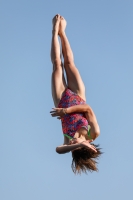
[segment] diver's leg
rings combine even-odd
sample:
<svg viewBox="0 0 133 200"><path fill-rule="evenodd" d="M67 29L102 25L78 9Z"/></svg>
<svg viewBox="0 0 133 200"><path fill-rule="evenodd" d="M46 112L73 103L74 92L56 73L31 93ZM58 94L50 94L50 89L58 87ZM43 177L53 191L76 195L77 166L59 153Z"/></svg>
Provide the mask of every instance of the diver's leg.
<svg viewBox="0 0 133 200"><path fill-rule="evenodd" d="M64 60L64 67L66 72L67 78L67 82L68 86L72 91L76 93L80 96L85 100L86 100L85 93L85 87L81 77L78 70L75 65L74 62L73 52L72 51L68 40L65 32L66 24L66 20L62 17L61 16L59 32L59 37L60 35L62 45L62 49Z"/></svg>
<svg viewBox="0 0 133 200"><path fill-rule="evenodd" d="M56 15L53 19L53 27L52 36L51 53L51 60L53 64L52 81L52 94L54 103L56 107L57 107L63 93L66 87L66 85L63 72L61 59L60 56L60 46L58 38L59 27L60 19L60 15Z"/></svg>

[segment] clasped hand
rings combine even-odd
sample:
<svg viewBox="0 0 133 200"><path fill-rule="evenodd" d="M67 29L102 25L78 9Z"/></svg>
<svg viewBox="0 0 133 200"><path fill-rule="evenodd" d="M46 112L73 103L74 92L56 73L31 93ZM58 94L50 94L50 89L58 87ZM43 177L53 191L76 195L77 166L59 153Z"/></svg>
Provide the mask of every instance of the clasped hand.
<svg viewBox="0 0 133 200"><path fill-rule="evenodd" d="M81 147L87 147L92 150L92 151L97 152L96 148L93 144L89 144L94 141L92 140L85 140L78 138L77 138L70 140L69 144L70 143L71 144L69 145L79 143Z"/></svg>
<svg viewBox="0 0 133 200"><path fill-rule="evenodd" d="M63 108L52 108L52 111L50 111L51 116L53 117L57 117L57 119L60 119L65 116L65 114L63 110Z"/></svg>

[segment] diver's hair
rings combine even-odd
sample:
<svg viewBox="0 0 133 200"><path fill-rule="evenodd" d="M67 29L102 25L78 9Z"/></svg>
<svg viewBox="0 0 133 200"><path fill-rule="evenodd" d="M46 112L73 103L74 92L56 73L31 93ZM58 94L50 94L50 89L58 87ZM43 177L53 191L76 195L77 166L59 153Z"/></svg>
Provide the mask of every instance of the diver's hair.
<svg viewBox="0 0 133 200"><path fill-rule="evenodd" d="M97 161L96 161L102 153L100 150L99 145L97 145L91 144L96 147L97 152L95 152L92 150L86 147L83 147L79 149L73 151L72 154L73 159L72 162L72 166L71 164L72 169L75 174L81 174L81 172L87 173L87 171L93 172L94 171L98 171L97 165Z"/></svg>

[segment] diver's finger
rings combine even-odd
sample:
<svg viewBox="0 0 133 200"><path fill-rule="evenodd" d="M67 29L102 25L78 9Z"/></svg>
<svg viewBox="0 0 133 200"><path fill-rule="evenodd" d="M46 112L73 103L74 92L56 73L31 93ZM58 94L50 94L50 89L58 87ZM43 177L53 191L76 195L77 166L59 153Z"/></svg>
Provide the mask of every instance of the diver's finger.
<svg viewBox="0 0 133 200"><path fill-rule="evenodd" d="M59 115L55 113L50 115L52 115L52 117L55 117Z"/></svg>
<svg viewBox="0 0 133 200"><path fill-rule="evenodd" d="M50 111L50 113L55 113L57 111Z"/></svg>
<svg viewBox="0 0 133 200"><path fill-rule="evenodd" d="M97 152L96 148L93 146L89 147L94 151Z"/></svg>
<svg viewBox="0 0 133 200"><path fill-rule="evenodd" d="M93 142L93 139L89 139L91 140L85 140L89 143Z"/></svg>

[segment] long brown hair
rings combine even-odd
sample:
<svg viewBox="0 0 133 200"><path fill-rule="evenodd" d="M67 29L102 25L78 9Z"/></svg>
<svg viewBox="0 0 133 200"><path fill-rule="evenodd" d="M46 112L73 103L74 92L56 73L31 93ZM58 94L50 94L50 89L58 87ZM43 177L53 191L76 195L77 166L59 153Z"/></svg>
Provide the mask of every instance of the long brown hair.
<svg viewBox="0 0 133 200"><path fill-rule="evenodd" d="M97 152L95 152L92 150L88 148L84 147L78 149L73 151L72 154L72 158L73 158L71 167L72 167L73 172L76 174L81 174L81 172L87 173L87 171L93 172L94 171L98 171L97 164L98 162L96 161L102 153L100 150L99 145L97 145L91 144L96 147Z"/></svg>

